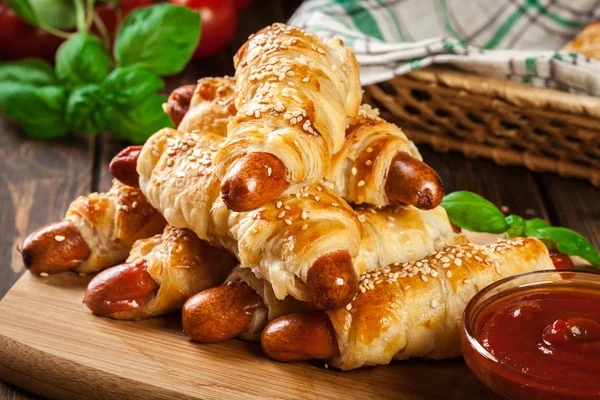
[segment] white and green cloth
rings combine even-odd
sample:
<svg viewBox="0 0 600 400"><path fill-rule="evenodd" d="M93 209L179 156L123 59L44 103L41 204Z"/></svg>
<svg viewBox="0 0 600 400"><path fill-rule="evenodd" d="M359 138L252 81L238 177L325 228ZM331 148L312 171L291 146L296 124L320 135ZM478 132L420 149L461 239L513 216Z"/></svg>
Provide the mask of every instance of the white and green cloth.
<svg viewBox="0 0 600 400"><path fill-rule="evenodd" d="M541 87L548 87L600 97L600 62L579 54L559 51L570 40L588 23L600 19L600 0L306 0L291 18L290 23L325 37L338 36L354 49L361 66L361 80L363 85L383 81L412 70L434 64L450 64L473 73L522 82Z"/></svg>

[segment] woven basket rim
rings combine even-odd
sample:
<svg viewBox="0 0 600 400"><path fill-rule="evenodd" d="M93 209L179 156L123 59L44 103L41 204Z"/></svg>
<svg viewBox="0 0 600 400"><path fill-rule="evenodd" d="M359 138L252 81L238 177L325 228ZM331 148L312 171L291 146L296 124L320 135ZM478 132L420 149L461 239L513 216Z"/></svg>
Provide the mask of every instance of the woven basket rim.
<svg viewBox="0 0 600 400"><path fill-rule="evenodd" d="M486 96L493 96L520 107L532 107L563 112L578 115L583 115L600 119L600 98L584 95L565 92L549 88L540 88L517 82L463 72L444 67L434 66L410 72L405 76L421 81L438 83L448 87Z"/></svg>

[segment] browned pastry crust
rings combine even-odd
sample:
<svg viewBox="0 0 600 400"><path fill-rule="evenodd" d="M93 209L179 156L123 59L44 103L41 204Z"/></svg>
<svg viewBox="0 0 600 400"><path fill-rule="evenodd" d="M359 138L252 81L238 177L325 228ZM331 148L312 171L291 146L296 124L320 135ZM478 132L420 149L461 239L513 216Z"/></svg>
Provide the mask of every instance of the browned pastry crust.
<svg viewBox="0 0 600 400"><path fill-rule="evenodd" d="M600 60L600 21L588 25L570 42L562 49L565 51L579 53L594 59Z"/></svg>

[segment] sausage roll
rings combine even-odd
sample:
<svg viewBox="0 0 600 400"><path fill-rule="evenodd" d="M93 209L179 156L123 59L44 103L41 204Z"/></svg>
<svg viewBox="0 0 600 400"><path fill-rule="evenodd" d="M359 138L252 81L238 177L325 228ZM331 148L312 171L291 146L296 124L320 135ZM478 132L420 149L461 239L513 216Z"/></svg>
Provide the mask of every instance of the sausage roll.
<svg viewBox="0 0 600 400"><path fill-rule="evenodd" d="M356 204L370 204L380 207L390 204L409 204L424 209L432 209L440 204L444 194L443 185L437 173L423 162L417 149L398 127L379 118L378 110L364 103L360 108L358 116L350 119L346 134L346 139L340 151L333 156L333 161L323 183L329 186L348 202ZM233 102L235 98L234 78L205 78L200 80L195 90L192 105L180 104L171 105L167 110L174 121L182 118L175 114L181 110L191 109L183 118L178 130L185 132L196 130L203 130L226 136L226 125L235 115L236 111ZM172 102L183 101L179 92L190 90L185 86L175 90L171 95Z"/></svg>
<svg viewBox="0 0 600 400"><path fill-rule="evenodd" d="M341 150L333 156L332 164L325 177L325 182L342 197L351 203L360 204L366 203L381 207L391 204L409 204L424 209L432 209L440 204L444 194L443 185L437 173L430 167L422 162L422 158L416 147L397 126L379 118L378 111L367 105L362 105L358 116L350 119L349 126L346 130L346 141Z"/></svg>
<svg viewBox="0 0 600 400"><path fill-rule="evenodd" d="M179 311L187 299L198 292L221 284L237 263L234 257L224 250L216 248L201 240L192 231L167 226L162 233L149 238L136 241L125 264L113 267L98 274L89 284L83 301L93 313L117 319L144 319Z"/></svg>
<svg viewBox="0 0 600 400"><path fill-rule="evenodd" d="M227 136L227 125L236 114L235 101L236 94L234 78L225 76L226 77L208 78L200 79L195 87L189 106L189 110L184 115L177 129L183 132L191 132L195 130L205 131L209 131L221 136Z"/></svg>
<svg viewBox="0 0 600 400"><path fill-rule="evenodd" d="M105 193L94 193L80 197L71 203L64 220L44 226L28 236L23 245L22 254L25 265L31 272L45 274L71 270L84 274L94 273L124 261L127 257L131 248L136 240L149 237L162 231L166 223L158 211L150 205L140 190L123 184L115 179L109 191Z"/></svg>
<svg viewBox="0 0 600 400"><path fill-rule="evenodd" d="M183 309L183 324L185 333L197 342L215 342L237 337L253 340L269 321L281 315L294 312L301 308L300 304L306 309L307 305L287 296L284 300L277 299L271 285L267 281L258 278L260 271L254 274L250 268L239 268L229 277L226 285L213 288L198 294L188 301ZM396 207L385 210L362 209L357 212L363 228L363 235L358 256L355 265L357 271L362 272L385 267L389 264L416 260L447 244L464 242L464 237L454 234L445 211L440 207L429 211L419 210L413 207Z"/></svg>
<svg viewBox="0 0 600 400"><path fill-rule="evenodd" d="M308 301L327 310L346 304L351 298L356 287L356 274L353 263L358 253L361 236L361 227L356 214L349 205L330 190L320 185L307 186L296 193L278 198L251 212L234 212L227 208L219 195L219 179L213 174L212 157L225 139L212 133L185 133L165 128L151 137L143 147L137 163L140 187L149 200L164 216L171 226L192 229L201 239L230 250L245 265L255 265L261 276L272 284L276 297L283 300L288 294L302 301Z"/></svg>
<svg viewBox="0 0 600 400"><path fill-rule="evenodd" d="M261 338L264 351L272 357L285 361L315 358L325 359L335 367L346 370L372 365L388 364L394 359L400 360L416 357L441 359L460 355L459 325L463 311L468 301L480 290L493 282L512 275L537 270L554 269L545 244L535 238L515 238L484 246L470 245L450 246L416 261L391 265L385 268L363 274L360 279L360 288L353 301L344 308L327 313L321 312L288 315L272 321L265 329Z"/></svg>
<svg viewBox="0 0 600 400"><path fill-rule="evenodd" d="M329 167L331 156L342 148L347 117L356 115L362 96L359 79L358 64L352 50L344 46L340 39L332 39L326 43L316 36L297 28L278 23L263 29L251 37L239 50L234 59L238 92L236 100L237 115L228 126L228 140L215 156L215 173L222 181L222 192L227 205L237 211L248 211L258 207L275 197L287 188L287 193L295 192L304 185L320 182ZM249 186L255 180L262 183L261 193L255 193ZM265 168L273 170L276 174L266 175Z"/></svg>

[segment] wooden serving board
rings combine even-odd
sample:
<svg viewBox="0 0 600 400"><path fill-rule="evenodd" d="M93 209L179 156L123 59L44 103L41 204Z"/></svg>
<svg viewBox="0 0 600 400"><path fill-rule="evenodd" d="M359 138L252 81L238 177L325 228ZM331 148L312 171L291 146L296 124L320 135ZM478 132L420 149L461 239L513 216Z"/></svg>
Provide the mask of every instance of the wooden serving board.
<svg viewBox="0 0 600 400"><path fill-rule="evenodd" d="M25 273L0 303L0 378L38 394L54 398L99 399L236 399L240 398L327 399L373 398L430 399L479 399L485 396L485 390L470 373L461 359L437 362L419 360L397 363L393 365L347 372L334 371L312 363L283 363L272 361L262 354L259 344L233 340L219 344L199 344L189 341L182 332L179 316L136 322L116 321L91 315L82 303L83 291L90 278L80 277L70 273L42 278Z"/></svg>

